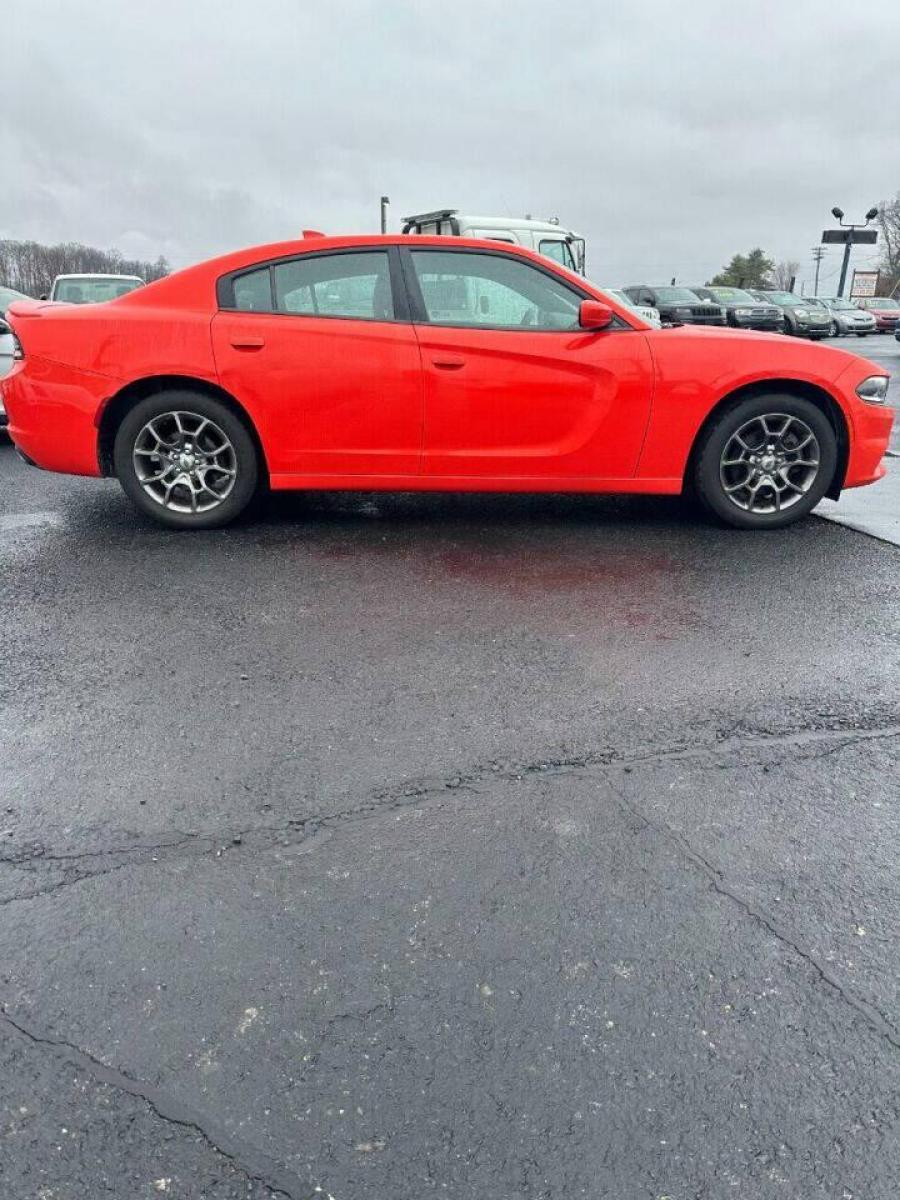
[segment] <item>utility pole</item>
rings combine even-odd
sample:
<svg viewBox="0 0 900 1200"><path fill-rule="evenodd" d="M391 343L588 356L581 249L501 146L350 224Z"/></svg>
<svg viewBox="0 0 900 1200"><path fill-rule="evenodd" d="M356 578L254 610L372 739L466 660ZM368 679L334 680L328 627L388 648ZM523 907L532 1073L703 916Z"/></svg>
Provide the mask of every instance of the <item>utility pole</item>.
<svg viewBox="0 0 900 1200"><path fill-rule="evenodd" d="M865 223L844 223L844 211L837 207L832 208L832 215L839 221L840 229L823 231L822 244L836 243L843 244L844 248L838 293L838 297L843 297L852 244L874 244L877 239L877 231L868 229L868 223L878 215L878 208L873 206L865 215Z"/></svg>
<svg viewBox="0 0 900 1200"><path fill-rule="evenodd" d="M818 296L818 292L820 268L821 262L824 256L824 250L822 246L817 246L812 249L812 253L815 264L814 296Z"/></svg>
<svg viewBox="0 0 900 1200"><path fill-rule="evenodd" d="M382 195L380 202L380 227L382 235L387 233L387 212L390 201L388 196Z"/></svg>

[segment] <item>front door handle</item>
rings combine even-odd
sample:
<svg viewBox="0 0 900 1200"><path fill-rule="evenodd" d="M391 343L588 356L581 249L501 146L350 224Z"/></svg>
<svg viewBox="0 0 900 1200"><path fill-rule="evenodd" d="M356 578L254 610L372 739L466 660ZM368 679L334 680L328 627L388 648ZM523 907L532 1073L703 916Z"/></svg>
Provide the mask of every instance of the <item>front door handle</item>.
<svg viewBox="0 0 900 1200"><path fill-rule="evenodd" d="M258 335L236 335L231 335L230 344L237 349L260 349L264 347L265 343L265 339Z"/></svg>
<svg viewBox="0 0 900 1200"><path fill-rule="evenodd" d="M436 368L444 370L457 370L463 368L465 364L465 359L458 356L443 356L433 358L432 363Z"/></svg>

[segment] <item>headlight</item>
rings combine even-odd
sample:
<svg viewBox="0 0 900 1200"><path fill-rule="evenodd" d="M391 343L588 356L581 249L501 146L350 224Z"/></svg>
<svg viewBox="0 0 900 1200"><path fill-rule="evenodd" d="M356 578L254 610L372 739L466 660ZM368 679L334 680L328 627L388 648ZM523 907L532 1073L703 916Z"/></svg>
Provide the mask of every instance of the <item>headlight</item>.
<svg viewBox="0 0 900 1200"><path fill-rule="evenodd" d="M885 403L889 382L889 376L873 375L862 381L856 388L857 395L866 402L874 404L881 404Z"/></svg>
<svg viewBox="0 0 900 1200"><path fill-rule="evenodd" d="M739 307L734 310L736 315L741 316L752 316L754 311L754 310L749 308L743 307Z"/></svg>
<svg viewBox="0 0 900 1200"><path fill-rule="evenodd" d="M796 308L794 311L796 315L800 317L804 317L808 315L808 310L801 308Z"/></svg>
<svg viewBox="0 0 900 1200"><path fill-rule="evenodd" d="M692 315L692 309L689 307L677 307L673 310L675 315L682 316L688 316Z"/></svg>

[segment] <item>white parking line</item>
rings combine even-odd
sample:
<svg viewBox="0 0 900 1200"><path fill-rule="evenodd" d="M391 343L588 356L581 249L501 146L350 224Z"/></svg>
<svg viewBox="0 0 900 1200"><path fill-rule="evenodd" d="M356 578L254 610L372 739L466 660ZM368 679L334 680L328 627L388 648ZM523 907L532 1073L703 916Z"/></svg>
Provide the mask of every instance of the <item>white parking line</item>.
<svg viewBox="0 0 900 1200"><path fill-rule="evenodd" d="M900 456L890 456L885 461L887 475L876 484L845 491L838 502L825 500L815 509L816 515L900 547Z"/></svg>

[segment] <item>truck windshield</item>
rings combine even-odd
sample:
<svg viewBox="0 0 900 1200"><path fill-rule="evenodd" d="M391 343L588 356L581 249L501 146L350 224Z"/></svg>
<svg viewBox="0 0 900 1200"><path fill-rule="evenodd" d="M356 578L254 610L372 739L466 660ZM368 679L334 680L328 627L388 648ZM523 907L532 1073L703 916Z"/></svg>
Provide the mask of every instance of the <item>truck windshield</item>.
<svg viewBox="0 0 900 1200"><path fill-rule="evenodd" d="M576 271L576 266L569 246L566 241L559 239L544 239L539 242L539 253L558 262L569 270Z"/></svg>
<svg viewBox="0 0 900 1200"><path fill-rule="evenodd" d="M142 285L141 280L103 276L91 278L60 279L54 290L53 300L71 303L96 303L111 300L134 290Z"/></svg>

